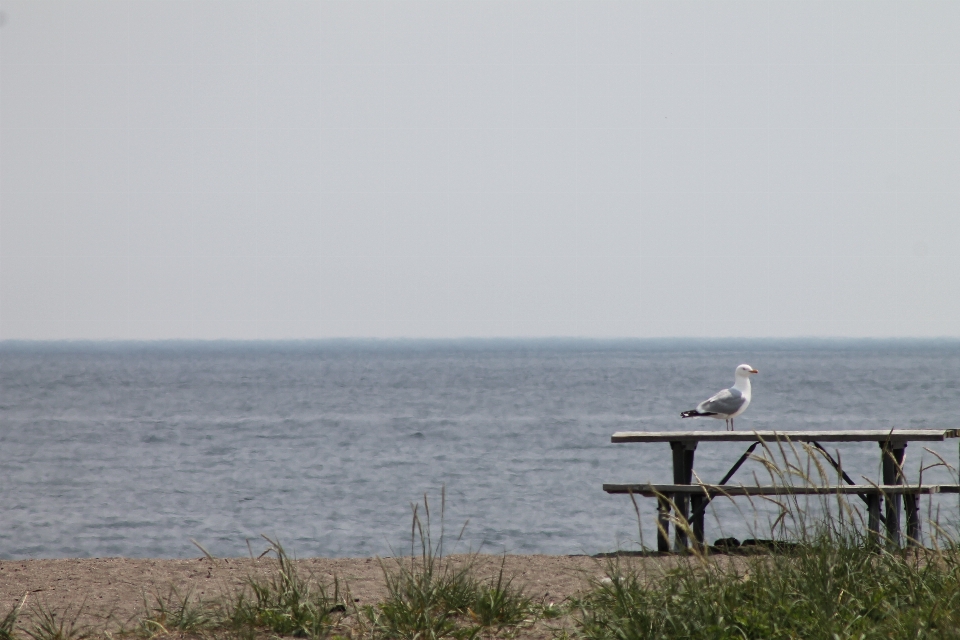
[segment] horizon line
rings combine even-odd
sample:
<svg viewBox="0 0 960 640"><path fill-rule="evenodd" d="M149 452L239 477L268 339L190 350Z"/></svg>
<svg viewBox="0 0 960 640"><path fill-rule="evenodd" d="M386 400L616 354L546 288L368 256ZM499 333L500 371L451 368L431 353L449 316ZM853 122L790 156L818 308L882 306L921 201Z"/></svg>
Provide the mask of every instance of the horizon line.
<svg viewBox="0 0 960 640"><path fill-rule="evenodd" d="M52 346L85 345L166 345L183 344L206 345L306 344L337 343L393 344L430 343L654 343L791 343L853 343L880 343L909 342L916 343L951 342L960 343L960 336L771 336L757 337L735 336L715 337L685 336L651 337L539 336L508 336L412 337L347 336L343 337L304 338L46 338L0 338L0 347L20 345Z"/></svg>

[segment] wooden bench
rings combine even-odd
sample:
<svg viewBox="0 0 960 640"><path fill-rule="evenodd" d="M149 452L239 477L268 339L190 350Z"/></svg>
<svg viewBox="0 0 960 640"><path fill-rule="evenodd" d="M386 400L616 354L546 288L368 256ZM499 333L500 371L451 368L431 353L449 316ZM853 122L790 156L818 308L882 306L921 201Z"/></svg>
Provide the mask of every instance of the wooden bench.
<svg viewBox="0 0 960 640"><path fill-rule="evenodd" d="M692 525L675 528L675 542L678 549L688 546L687 531L692 529L696 544L703 545L704 511L715 495L822 495L833 494L858 496L867 505L871 535L878 535L880 524L884 524L888 545L899 547L901 540L900 532L901 504L905 498L908 521L908 544L916 543L920 537L918 509L921 494L960 492L960 485L937 485L933 487L906 484L903 468L904 453L909 442L935 442L960 437L960 429L865 429L859 430L752 431L727 432L719 431L617 432L611 438L612 443L669 443L672 452L674 485L635 484L629 485L604 485L604 490L610 493L635 493L639 495L663 497L676 514L676 521ZM765 447L787 445L803 443L816 450L837 473L842 485L817 487L734 487L726 484L760 445ZM875 442L879 445L882 477L878 485L858 485L821 443ZM740 442L751 444L717 484L693 484L694 453L700 442ZM658 537L658 550L668 550L669 544L661 526ZM663 512L664 501L659 501L658 508L661 525L669 521L669 511ZM883 514L880 510L881 499L884 505Z"/></svg>
<svg viewBox="0 0 960 640"><path fill-rule="evenodd" d="M904 499L908 545L916 544L921 538L921 525L919 503L919 496L941 493L960 493L960 485L858 485L802 486L770 485L764 486L689 484L603 484L604 491L611 494L629 494L658 499L658 551L669 551L670 510L675 511L684 524L677 528L677 537L685 544L686 530L691 528L698 545L703 543L703 513L710 500L716 497L805 495L840 496L852 495L864 498L868 508L868 529L871 540L879 543L880 523L883 518L880 513L881 499L887 496L898 496ZM688 521L678 508L679 498L690 499L692 512Z"/></svg>

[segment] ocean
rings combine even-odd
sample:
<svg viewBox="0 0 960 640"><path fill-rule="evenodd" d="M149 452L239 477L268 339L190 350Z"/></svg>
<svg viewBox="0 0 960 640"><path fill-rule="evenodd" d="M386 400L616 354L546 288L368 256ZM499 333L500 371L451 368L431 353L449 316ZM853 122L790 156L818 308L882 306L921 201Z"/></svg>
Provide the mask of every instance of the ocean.
<svg viewBox="0 0 960 640"><path fill-rule="evenodd" d="M201 556L200 547L219 557L262 552L268 535L296 556L385 556L410 553L411 506L428 499L435 541L444 527L445 550L502 553L589 554L655 545L653 501L639 498L640 521L628 497L604 494L603 482L671 482L669 445L611 444L609 435L620 430L725 429L722 420L680 420L679 413L732 383L734 367L744 362L756 367L751 408L735 422L738 430L767 429L955 428L960 396L960 342L947 340L527 340L379 341L347 340L310 342L0 343L0 558L125 557L181 558ZM707 519L707 538L759 536L777 511L774 506L716 500ZM907 475L927 483L956 481L936 457L957 466L958 440L926 446L915 442L907 448ZM704 481L717 481L745 448L736 444L700 444L695 470ZM880 456L875 443L833 445L850 476L877 478ZM948 524L957 522L957 496L924 499L924 513ZM733 479L747 483L763 477L762 465L751 461ZM441 491L447 498L441 523Z"/></svg>

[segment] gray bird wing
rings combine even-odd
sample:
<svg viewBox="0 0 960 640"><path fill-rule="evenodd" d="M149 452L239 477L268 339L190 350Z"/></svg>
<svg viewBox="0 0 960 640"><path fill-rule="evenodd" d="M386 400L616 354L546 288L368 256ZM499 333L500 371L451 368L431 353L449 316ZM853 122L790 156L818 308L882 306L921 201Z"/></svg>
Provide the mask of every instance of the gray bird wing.
<svg viewBox="0 0 960 640"><path fill-rule="evenodd" d="M745 399L739 390L730 388L723 390L697 406L697 410L701 412L707 412L725 415L732 414L739 410L744 403Z"/></svg>

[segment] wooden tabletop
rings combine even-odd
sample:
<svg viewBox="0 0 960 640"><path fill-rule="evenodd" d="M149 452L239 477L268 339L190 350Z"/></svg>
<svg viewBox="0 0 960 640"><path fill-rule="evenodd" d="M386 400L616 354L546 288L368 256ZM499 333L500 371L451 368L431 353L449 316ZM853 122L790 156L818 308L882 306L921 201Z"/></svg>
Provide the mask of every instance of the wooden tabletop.
<svg viewBox="0 0 960 640"><path fill-rule="evenodd" d="M960 437L960 429L866 429L861 430L763 431L686 431L664 432L632 431L618 432L613 434L610 442L617 443L642 442L755 442L761 440L768 442L784 441L803 442L870 442L942 441L948 438Z"/></svg>

